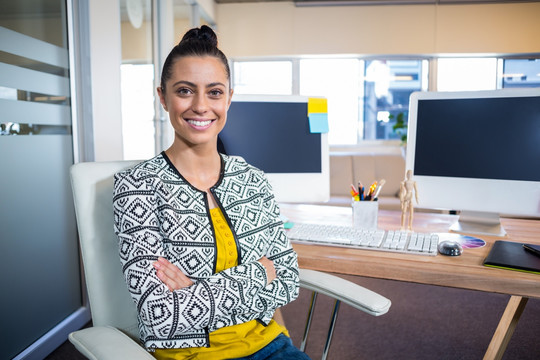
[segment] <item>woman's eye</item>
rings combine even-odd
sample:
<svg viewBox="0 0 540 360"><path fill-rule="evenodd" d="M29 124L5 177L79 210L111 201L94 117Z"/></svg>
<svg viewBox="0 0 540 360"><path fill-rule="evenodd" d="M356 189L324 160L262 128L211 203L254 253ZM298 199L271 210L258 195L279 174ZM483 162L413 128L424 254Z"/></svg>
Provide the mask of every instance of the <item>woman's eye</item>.
<svg viewBox="0 0 540 360"><path fill-rule="evenodd" d="M182 95L187 95L191 94L191 90L187 88L178 88L176 91L177 94Z"/></svg>
<svg viewBox="0 0 540 360"><path fill-rule="evenodd" d="M222 95L223 93L224 92L218 89L215 89L210 91L210 95L213 97L218 97Z"/></svg>

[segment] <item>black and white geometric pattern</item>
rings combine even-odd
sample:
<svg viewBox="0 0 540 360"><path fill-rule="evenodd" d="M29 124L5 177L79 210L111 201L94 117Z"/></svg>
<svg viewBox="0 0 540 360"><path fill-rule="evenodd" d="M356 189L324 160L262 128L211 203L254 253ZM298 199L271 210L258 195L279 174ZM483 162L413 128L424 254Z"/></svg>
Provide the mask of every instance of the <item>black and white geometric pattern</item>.
<svg viewBox="0 0 540 360"><path fill-rule="evenodd" d="M279 215L279 210L268 182L261 171L247 164L242 158L222 155L222 171L218 183L211 189L232 230L238 249L238 265L215 274L216 244L205 193L194 188L176 170L166 155L162 154L115 175L114 194L113 200L116 232L119 240L119 253L127 285L138 310L140 335L147 349L207 346L207 334L219 328L258 319L266 324L270 321L276 308L286 304L298 297L298 274L297 257L286 236ZM180 268L194 282L193 286L171 292L157 277L152 264L160 256L164 257ZM257 260L264 256L274 261L277 278L268 285L264 268Z"/></svg>

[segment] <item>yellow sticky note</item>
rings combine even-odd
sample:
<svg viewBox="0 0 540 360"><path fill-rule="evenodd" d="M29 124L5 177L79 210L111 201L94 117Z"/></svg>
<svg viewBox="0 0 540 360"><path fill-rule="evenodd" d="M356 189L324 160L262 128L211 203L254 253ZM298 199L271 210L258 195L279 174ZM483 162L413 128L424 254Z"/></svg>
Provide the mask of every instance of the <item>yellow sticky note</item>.
<svg viewBox="0 0 540 360"><path fill-rule="evenodd" d="M314 113L327 113L327 99L325 98L309 98L308 101L308 115Z"/></svg>

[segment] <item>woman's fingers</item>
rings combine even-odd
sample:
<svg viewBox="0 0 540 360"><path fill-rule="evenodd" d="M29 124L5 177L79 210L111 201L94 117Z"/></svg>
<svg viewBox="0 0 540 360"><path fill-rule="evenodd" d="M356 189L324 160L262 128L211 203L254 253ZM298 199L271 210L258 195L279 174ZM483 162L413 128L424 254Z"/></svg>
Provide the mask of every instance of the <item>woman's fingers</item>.
<svg viewBox="0 0 540 360"><path fill-rule="evenodd" d="M157 271L157 276L171 291L180 289L192 285L193 283L179 268L174 265L164 258L161 257L153 264Z"/></svg>
<svg viewBox="0 0 540 360"><path fill-rule="evenodd" d="M276 273L273 261L264 256L258 261L265 267L267 278L268 284L276 278Z"/></svg>
<svg viewBox="0 0 540 360"><path fill-rule="evenodd" d="M176 273L181 273L180 269L174 265L164 258L163 257L159 257L157 262L153 265L157 268L156 269L160 270L167 276L171 278L173 278L178 274Z"/></svg>
<svg viewBox="0 0 540 360"><path fill-rule="evenodd" d="M156 273L158 278L167 286L170 291L173 291L174 289L174 284L171 283L171 281L165 274L162 270L157 270Z"/></svg>

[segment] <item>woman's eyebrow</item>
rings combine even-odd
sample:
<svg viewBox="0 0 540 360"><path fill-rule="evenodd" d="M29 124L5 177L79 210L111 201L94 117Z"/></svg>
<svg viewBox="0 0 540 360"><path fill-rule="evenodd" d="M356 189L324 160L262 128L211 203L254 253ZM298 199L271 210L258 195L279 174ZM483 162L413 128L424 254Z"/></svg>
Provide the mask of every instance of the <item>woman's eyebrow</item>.
<svg viewBox="0 0 540 360"><path fill-rule="evenodd" d="M213 82L215 83L211 83L206 86L207 88L217 86L221 86L225 87L227 86L223 83L219 82Z"/></svg>
<svg viewBox="0 0 540 360"><path fill-rule="evenodd" d="M172 85L174 87L181 84L186 85L192 87L196 87L196 84L189 81L183 80L179 80L181 81L178 81ZM220 82L214 82L212 83L208 84L207 83L206 88L208 88L216 86L221 86L226 87L224 83Z"/></svg>
<svg viewBox="0 0 540 360"><path fill-rule="evenodd" d="M188 81L183 80L179 80L181 81L178 81L172 85L174 87L178 85L184 84L185 85L192 86L190 87L195 87L197 86L193 83Z"/></svg>

